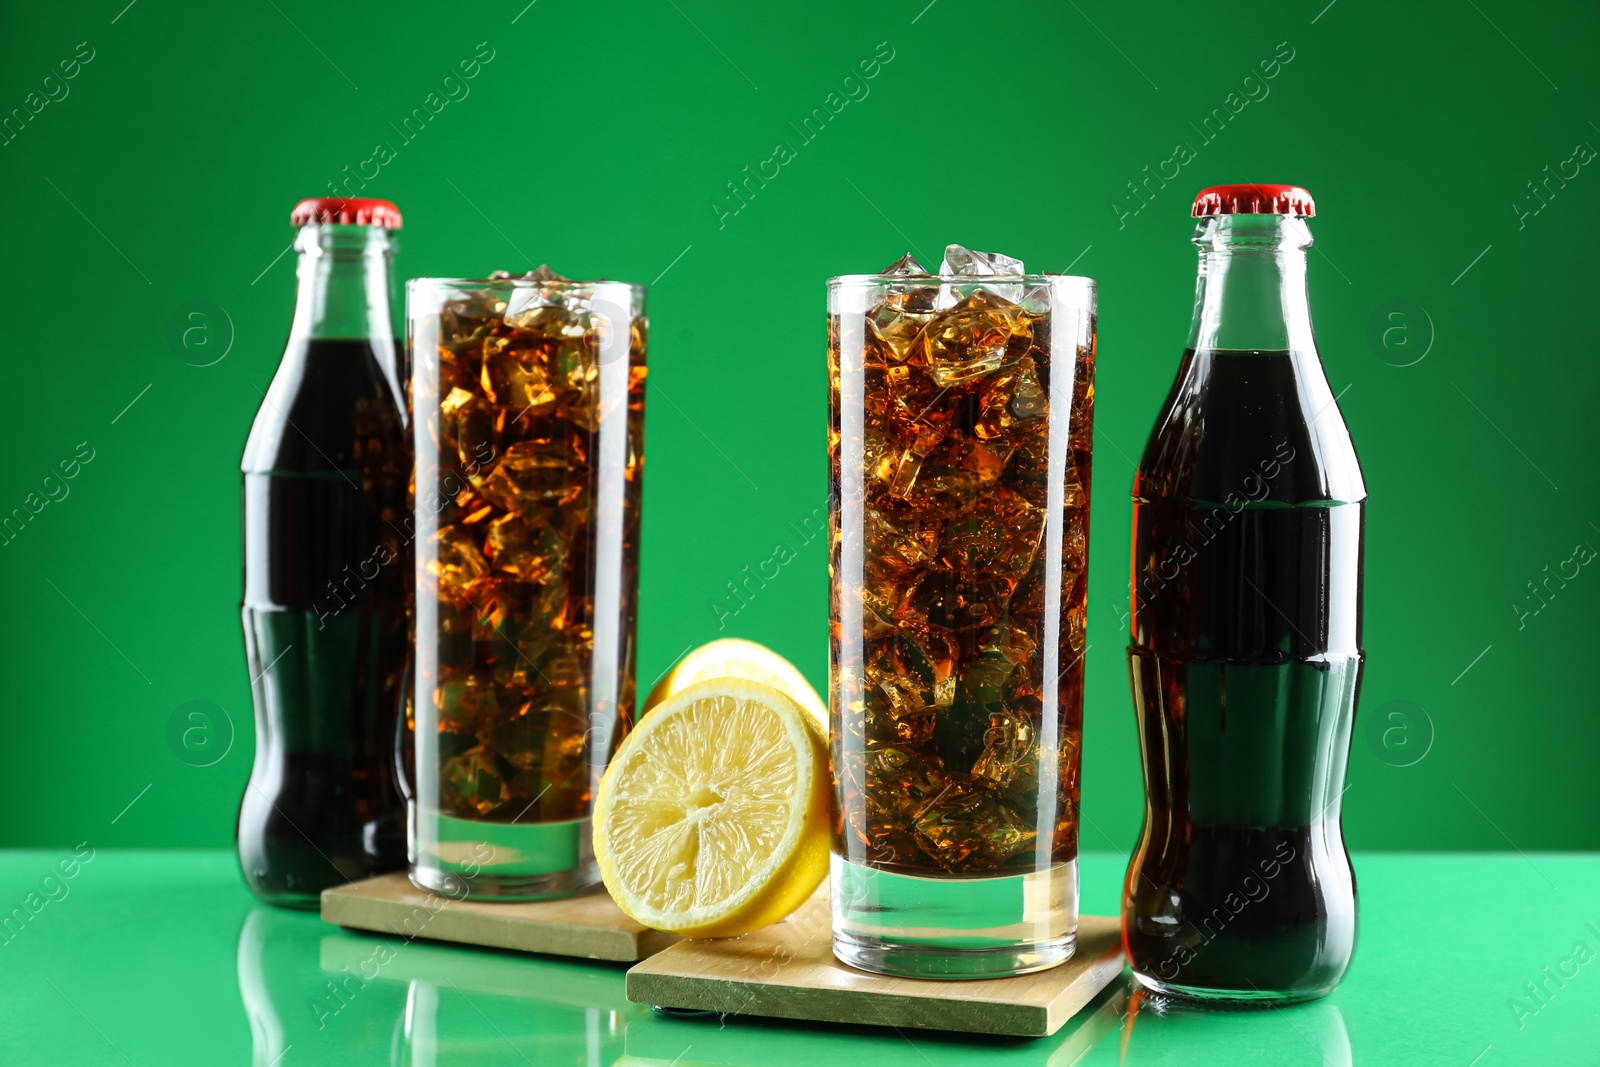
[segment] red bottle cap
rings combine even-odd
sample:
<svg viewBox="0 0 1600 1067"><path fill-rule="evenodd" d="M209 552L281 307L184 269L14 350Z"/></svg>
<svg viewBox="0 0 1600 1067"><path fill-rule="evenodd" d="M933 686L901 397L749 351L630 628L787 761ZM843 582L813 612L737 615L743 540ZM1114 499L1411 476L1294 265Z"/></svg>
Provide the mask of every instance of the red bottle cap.
<svg viewBox="0 0 1600 1067"><path fill-rule="evenodd" d="M1281 184L1243 183L1208 187L1198 193L1193 204L1192 216L1196 218L1232 214L1282 214L1309 218L1315 215L1314 201L1308 191L1298 186Z"/></svg>
<svg viewBox="0 0 1600 1067"><path fill-rule="evenodd" d="M313 223L326 223L350 225L379 226L388 229L399 229L402 225L401 213L394 203L383 199L363 198L321 197L301 200L291 213L291 224L298 227Z"/></svg>

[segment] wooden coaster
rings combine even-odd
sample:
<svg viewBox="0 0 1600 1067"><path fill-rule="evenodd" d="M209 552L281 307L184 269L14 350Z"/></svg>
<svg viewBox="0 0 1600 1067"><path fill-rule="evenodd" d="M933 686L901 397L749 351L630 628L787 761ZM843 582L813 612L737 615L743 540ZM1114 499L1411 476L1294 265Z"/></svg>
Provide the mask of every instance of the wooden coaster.
<svg viewBox="0 0 1600 1067"><path fill-rule="evenodd" d="M628 1000L663 1007L817 1021L1034 1037L1051 1035L1117 977L1124 966L1119 921L1110 917L1080 916L1074 958L1056 968L1023 976L977 980L939 980L892 978L861 971L839 963L832 953L828 897L819 894L786 922L736 939L680 942L627 971L626 988Z"/></svg>
<svg viewBox="0 0 1600 1067"><path fill-rule="evenodd" d="M679 941L675 935L650 930L627 917L601 887L581 896L545 901L508 903L460 900L417 888L402 871L323 891L320 917L341 926L410 938L418 938L564 956L626 962L641 961Z"/></svg>

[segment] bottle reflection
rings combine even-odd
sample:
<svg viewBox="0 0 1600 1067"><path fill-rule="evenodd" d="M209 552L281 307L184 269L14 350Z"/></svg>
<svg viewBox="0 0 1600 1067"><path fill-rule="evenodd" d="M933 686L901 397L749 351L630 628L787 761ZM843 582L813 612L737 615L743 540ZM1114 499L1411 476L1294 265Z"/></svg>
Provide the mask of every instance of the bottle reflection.
<svg viewBox="0 0 1600 1067"><path fill-rule="evenodd" d="M295 930L272 929L274 915L267 908L256 908L249 913L240 931L237 956L238 985L252 1033L254 1067L265 1067L281 1058L294 1041L288 1027L289 1007L296 997L285 978L284 957L298 950L304 952L304 946L293 946ZM284 922L284 926L300 926Z"/></svg>
<svg viewBox="0 0 1600 1067"><path fill-rule="evenodd" d="M296 1062L362 1062L374 1049L389 1048L403 1015L405 986L386 980L403 944L393 939L356 937L324 924L317 915L257 906L247 916L240 930L237 954L237 973L240 995L252 1030L254 1067L283 1067Z"/></svg>
<svg viewBox="0 0 1600 1067"><path fill-rule="evenodd" d="M1121 1062L1225 1062L1243 1067L1254 1064L1288 1067L1298 1064L1350 1067L1354 1062L1349 1036L1340 1009L1328 1000L1282 1008L1245 1008L1205 1005L1163 997L1138 987L1130 996L1121 1037Z"/></svg>

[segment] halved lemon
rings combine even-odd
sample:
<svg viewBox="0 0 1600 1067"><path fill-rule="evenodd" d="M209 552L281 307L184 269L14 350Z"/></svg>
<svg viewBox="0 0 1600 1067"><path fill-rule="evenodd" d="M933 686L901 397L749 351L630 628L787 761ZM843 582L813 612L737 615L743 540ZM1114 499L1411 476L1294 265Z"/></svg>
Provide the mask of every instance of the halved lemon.
<svg viewBox="0 0 1600 1067"><path fill-rule="evenodd" d="M741 678L769 685L788 695L809 712L826 735L829 727L829 715L827 706L801 672L788 660L768 647L752 641L736 638L721 638L698 647L681 658L654 686L642 706L647 711L670 696L702 681L726 677Z"/></svg>
<svg viewBox="0 0 1600 1067"><path fill-rule="evenodd" d="M803 706L777 688L744 679L722 677L691 686L669 696L644 717L619 748L601 782L593 819L595 855L606 887L624 912L646 926L690 937L736 937L786 917L809 898L827 874L830 841L828 793L831 787L824 741Z"/></svg>

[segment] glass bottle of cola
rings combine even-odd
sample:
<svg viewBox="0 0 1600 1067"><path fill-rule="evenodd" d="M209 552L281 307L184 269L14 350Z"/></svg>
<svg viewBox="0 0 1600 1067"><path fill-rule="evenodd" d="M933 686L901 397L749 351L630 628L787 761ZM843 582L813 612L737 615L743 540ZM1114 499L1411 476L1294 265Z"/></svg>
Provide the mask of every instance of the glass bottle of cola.
<svg viewBox="0 0 1600 1067"><path fill-rule="evenodd" d="M1194 319L1177 378L1152 433L1135 477L1129 659L1147 795L1145 826L1126 878L1123 912L1124 944L1136 978L1155 991L1195 998L1286 1002L1323 996L1336 986L1349 963L1356 935L1355 881L1341 833L1341 797L1362 666L1361 601L1365 488L1353 446L1319 360L1307 302L1306 259L1314 201L1304 189L1281 185L1234 185L1204 189L1193 204L1200 261Z"/></svg>
<svg viewBox="0 0 1600 1067"><path fill-rule="evenodd" d="M384 200L325 198L302 201L291 214L298 231L298 296L285 352L252 426L243 457L244 590L242 616L258 743L254 765L240 808L236 839L245 880L259 898L278 905L316 907L321 889L404 867L406 862L404 802L395 779L396 722L406 662L411 565L407 487L411 464L402 361L390 316L391 262L401 214Z"/></svg>

